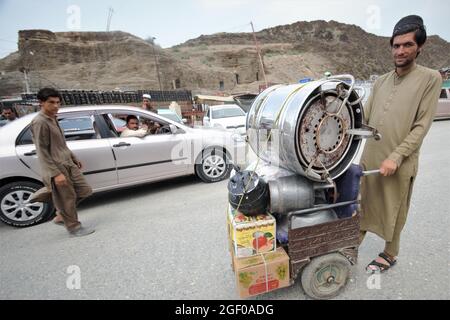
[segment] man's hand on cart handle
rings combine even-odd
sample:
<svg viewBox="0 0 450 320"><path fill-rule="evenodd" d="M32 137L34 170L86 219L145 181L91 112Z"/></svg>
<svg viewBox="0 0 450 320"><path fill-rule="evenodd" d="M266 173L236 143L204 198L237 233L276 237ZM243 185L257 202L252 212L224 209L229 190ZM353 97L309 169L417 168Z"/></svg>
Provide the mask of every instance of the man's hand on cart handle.
<svg viewBox="0 0 450 320"><path fill-rule="evenodd" d="M397 165L395 161L389 159L385 159L381 165L380 170L380 174L385 177L394 175L397 169Z"/></svg>

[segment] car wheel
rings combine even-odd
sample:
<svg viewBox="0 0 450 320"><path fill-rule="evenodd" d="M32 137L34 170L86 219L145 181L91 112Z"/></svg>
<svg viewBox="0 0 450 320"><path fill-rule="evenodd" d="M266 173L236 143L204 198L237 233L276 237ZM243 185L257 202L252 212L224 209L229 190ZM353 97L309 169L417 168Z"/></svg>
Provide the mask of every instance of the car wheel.
<svg viewBox="0 0 450 320"><path fill-rule="evenodd" d="M0 219L7 224L16 227L28 227L48 220L52 215L54 210L52 205L49 203L35 203L31 204L28 202L33 193L40 189L42 185L33 182L25 181L20 181L16 182L10 183L0 188Z"/></svg>
<svg viewBox="0 0 450 320"><path fill-rule="evenodd" d="M201 159L200 163L196 163L196 172L199 178L204 182L209 183L221 181L228 177L232 169L232 165L227 163L227 158L225 154L221 149L212 149L202 151Z"/></svg>

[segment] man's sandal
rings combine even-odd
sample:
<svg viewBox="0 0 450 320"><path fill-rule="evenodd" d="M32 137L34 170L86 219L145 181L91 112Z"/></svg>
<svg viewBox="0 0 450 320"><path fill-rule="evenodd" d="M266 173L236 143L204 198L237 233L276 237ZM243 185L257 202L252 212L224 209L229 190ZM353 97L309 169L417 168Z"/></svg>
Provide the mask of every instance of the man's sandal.
<svg viewBox="0 0 450 320"><path fill-rule="evenodd" d="M58 214L55 214L57 215L53 218L52 222L57 225L64 226L64 222L63 220L59 220Z"/></svg>
<svg viewBox="0 0 450 320"><path fill-rule="evenodd" d="M61 221L53 220L53 223L60 226L64 226L64 221Z"/></svg>
<svg viewBox="0 0 450 320"><path fill-rule="evenodd" d="M392 259L383 252L379 254L379 257L383 258L388 264L386 264L380 263L375 260L374 260L367 265L366 270L369 273L378 273L376 272L382 273L386 271L395 265L397 261ZM369 267L373 266L377 268L378 269L373 269Z"/></svg>

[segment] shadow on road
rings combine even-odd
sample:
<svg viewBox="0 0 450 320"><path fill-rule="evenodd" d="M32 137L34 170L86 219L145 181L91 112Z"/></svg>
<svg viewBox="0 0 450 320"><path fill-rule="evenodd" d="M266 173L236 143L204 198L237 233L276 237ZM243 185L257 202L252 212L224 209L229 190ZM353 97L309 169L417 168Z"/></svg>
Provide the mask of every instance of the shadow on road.
<svg viewBox="0 0 450 320"><path fill-rule="evenodd" d="M168 191L172 191L175 189L203 183L196 176L192 175L193 176L186 176L157 182L138 185L119 189L111 191L98 192L82 202L79 206L79 208L91 208L99 205L123 201L123 200L127 200L157 193L162 193Z"/></svg>
<svg viewBox="0 0 450 320"><path fill-rule="evenodd" d="M204 183L193 175L156 182L143 184L119 189L111 191L98 192L82 202L79 206L80 209L84 209L95 208L96 206L118 202L125 200L129 200L157 193L163 193L169 191L177 189ZM0 230L5 229L16 229L0 221ZM27 227L18 229L27 229ZM44 223L48 221L41 221ZM28 227L32 228L33 226Z"/></svg>

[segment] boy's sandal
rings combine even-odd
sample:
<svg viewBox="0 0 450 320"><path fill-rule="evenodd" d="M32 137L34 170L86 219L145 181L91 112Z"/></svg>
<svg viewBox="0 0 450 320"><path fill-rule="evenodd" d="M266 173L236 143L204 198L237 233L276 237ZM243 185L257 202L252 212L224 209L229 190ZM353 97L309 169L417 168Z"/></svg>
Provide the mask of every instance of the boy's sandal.
<svg viewBox="0 0 450 320"><path fill-rule="evenodd" d="M369 273L375 273L377 272L382 273L386 271L395 265L397 261L393 260L389 257L383 252L379 254L379 257L383 258L388 264L386 264L380 263L375 260L368 264L367 268L366 266L366 271ZM369 267L374 266L378 269L373 269Z"/></svg>

